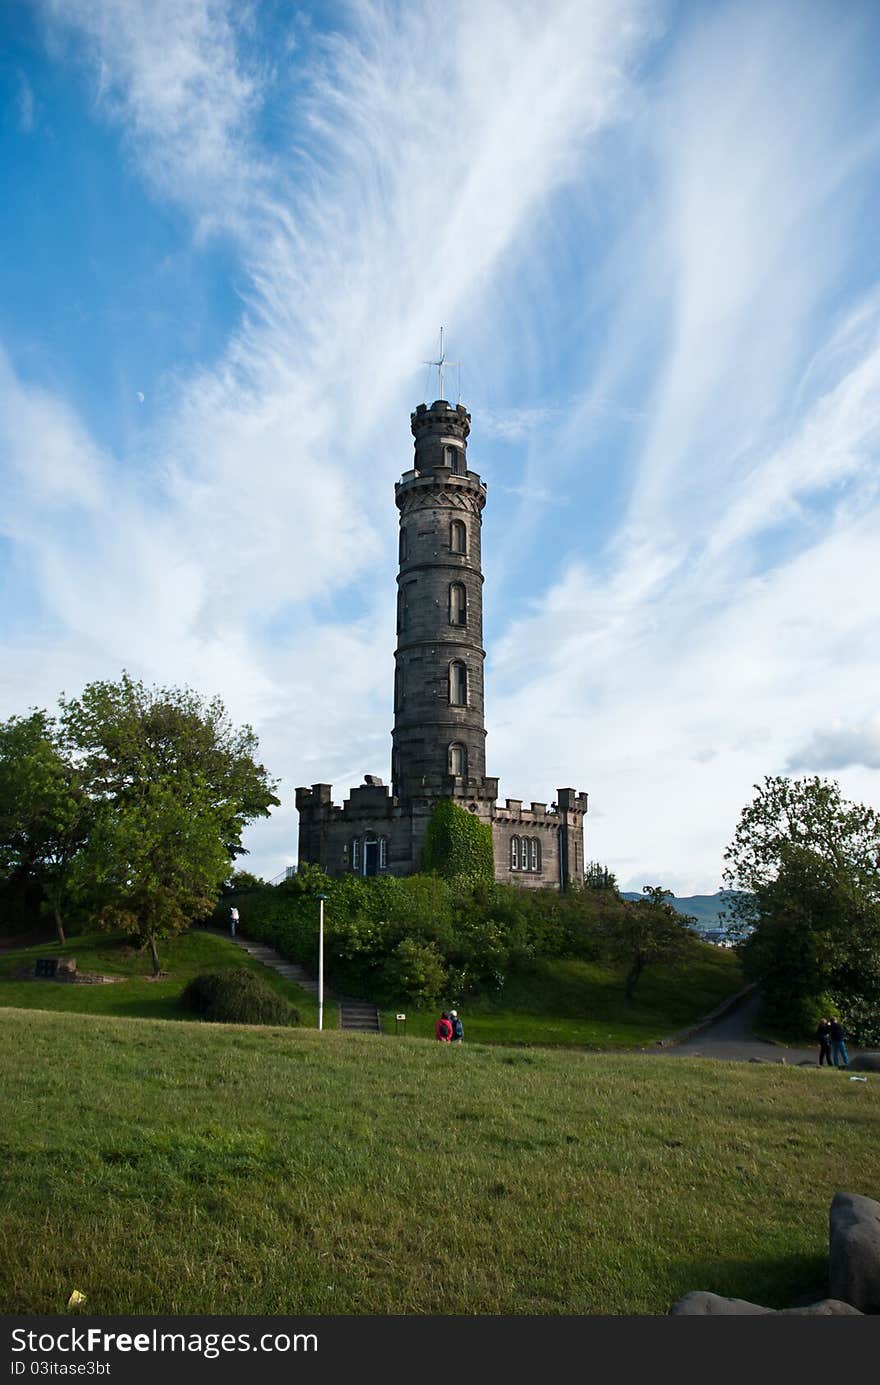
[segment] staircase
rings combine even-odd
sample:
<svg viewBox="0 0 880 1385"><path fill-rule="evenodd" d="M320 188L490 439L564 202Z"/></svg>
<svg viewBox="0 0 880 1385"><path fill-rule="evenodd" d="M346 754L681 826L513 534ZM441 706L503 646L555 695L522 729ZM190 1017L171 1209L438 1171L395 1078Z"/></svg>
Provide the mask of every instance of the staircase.
<svg viewBox="0 0 880 1385"><path fill-rule="evenodd" d="M368 1033L380 1033L381 1029L379 1013L375 1006L367 1002L340 997L338 1001L340 1016L340 1029Z"/></svg>
<svg viewBox="0 0 880 1385"><path fill-rule="evenodd" d="M316 978L301 964L287 961L273 947L252 941L236 933L235 938L230 939L256 960L312 994L317 995L318 986ZM340 1029L347 1031L378 1034L382 1032L378 1008L368 1002L338 995L325 985L324 996L325 1002L335 1003L339 1006ZM229 933L223 933L219 930L211 930L228 937Z"/></svg>

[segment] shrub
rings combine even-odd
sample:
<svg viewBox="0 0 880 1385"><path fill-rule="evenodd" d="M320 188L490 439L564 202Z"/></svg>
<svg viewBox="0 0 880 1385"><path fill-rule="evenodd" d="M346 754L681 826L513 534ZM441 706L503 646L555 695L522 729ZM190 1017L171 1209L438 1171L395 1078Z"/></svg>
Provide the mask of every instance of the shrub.
<svg viewBox="0 0 880 1385"><path fill-rule="evenodd" d="M240 967L232 967L199 974L189 982L181 996L181 1006L190 1013L210 1022L287 1026L299 1023L300 1017L294 1007L275 991L259 975Z"/></svg>
<svg viewBox="0 0 880 1385"><path fill-rule="evenodd" d="M399 943L385 965L383 979L388 994L419 1006L430 1006L436 1003L445 990L447 979L446 969L441 956L433 944L406 938Z"/></svg>

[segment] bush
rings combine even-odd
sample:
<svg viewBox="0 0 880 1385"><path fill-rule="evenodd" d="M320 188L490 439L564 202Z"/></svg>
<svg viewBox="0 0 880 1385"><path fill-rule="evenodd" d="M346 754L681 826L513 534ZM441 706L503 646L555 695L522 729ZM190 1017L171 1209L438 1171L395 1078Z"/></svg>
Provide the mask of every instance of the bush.
<svg viewBox="0 0 880 1385"><path fill-rule="evenodd" d="M240 967L231 967L198 975L188 983L181 995L181 1006L191 1014L210 1022L287 1026L299 1023L300 1017L294 1007L275 991L259 975Z"/></svg>
<svg viewBox="0 0 880 1385"><path fill-rule="evenodd" d="M397 946L385 964L383 980L388 994L421 1007L428 1007L435 1004L446 988L447 975L443 960L433 943L423 943L414 939L403 939Z"/></svg>

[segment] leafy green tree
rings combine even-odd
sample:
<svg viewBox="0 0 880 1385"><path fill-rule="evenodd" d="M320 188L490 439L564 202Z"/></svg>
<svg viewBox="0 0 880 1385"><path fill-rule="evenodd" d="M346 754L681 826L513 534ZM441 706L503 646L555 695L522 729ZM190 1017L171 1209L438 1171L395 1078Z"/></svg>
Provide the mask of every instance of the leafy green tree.
<svg viewBox="0 0 880 1385"><path fill-rule="evenodd" d="M257 741L250 727L234 729L219 698L206 703L192 690L148 688L124 674L118 682L99 681L88 685L79 699L61 700L63 734L92 807L89 839L74 860L73 884L103 927L119 928L150 948L155 974L159 969L157 942L183 930L195 919L209 913L230 873L232 860L242 853L241 835L246 824L279 803L265 768L256 761Z"/></svg>
<svg viewBox="0 0 880 1385"><path fill-rule="evenodd" d="M776 1029L794 1036L812 1033L820 1016L833 1008L843 1015L855 1041L876 1042L880 1034L880 903L870 898L854 874L825 855L783 842L777 876L758 887L754 897L758 925L739 947L746 976L761 984L764 1020Z"/></svg>
<svg viewBox="0 0 880 1385"><path fill-rule="evenodd" d="M65 754L55 721L43 710L35 710L27 717L14 716L0 725L0 875L7 883L9 895L35 880L52 915L60 943L66 942L63 919L69 900L72 865L87 835L88 806L77 769Z"/></svg>
<svg viewBox="0 0 880 1385"><path fill-rule="evenodd" d="M618 889L616 875L600 862L592 861L587 864L584 874L584 886L589 889L607 891L614 891Z"/></svg>
<svg viewBox="0 0 880 1385"><path fill-rule="evenodd" d="M450 799L438 803L433 810L428 825L423 851L421 870L449 880L490 883L494 880L494 857L491 828Z"/></svg>
<svg viewBox="0 0 880 1385"><path fill-rule="evenodd" d="M696 920L677 911L668 901L675 896L659 886L644 886L644 899L637 901L620 901L620 907L605 912L601 926L606 949L611 958L626 968L625 995L628 1002L632 1000L638 982L647 966L659 963L674 963L684 958L696 941L691 926Z"/></svg>
<svg viewBox="0 0 880 1385"><path fill-rule="evenodd" d="M725 853L724 885L731 893L724 909L728 922L744 931L758 921L760 910L759 893L777 877L786 851L794 849L809 851L846 876L871 899L880 899L880 817L872 808L843 800L837 782L813 776L796 779L767 776L757 790L755 798L742 811L733 840Z"/></svg>
<svg viewBox="0 0 880 1385"><path fill-rule="evenodd" d="M261 889L267 884L264 880L249 871L234 871L224 883L224 894L232 894L238 892L248 892Z"/></svg>
<svg viewBox="0 0 880 1385"><path fill-rule="evenodd" d="M447 972L443 959L434 944L411 938L404 938L397 945L385 964L383 980L388 994L399 997L418 1006L429 1006L435 1004L443 993L447 982Z"/></svg>
<svg viewBox="0 0 880 1385"><path fill-rule="evenodd" d="M811 1031L818 1010L827 1010L831 996L847 1020L857 1041L872 1042L880 1028L880 818L873 808L843 799L837 782L813 776L795 780L767 777L741 815L734 838L726 853L725 884L742 892L731 897L725 913L745 936L741 948L746 974L761 983L765 1017L773 1026L796 1035Z"/></svg>

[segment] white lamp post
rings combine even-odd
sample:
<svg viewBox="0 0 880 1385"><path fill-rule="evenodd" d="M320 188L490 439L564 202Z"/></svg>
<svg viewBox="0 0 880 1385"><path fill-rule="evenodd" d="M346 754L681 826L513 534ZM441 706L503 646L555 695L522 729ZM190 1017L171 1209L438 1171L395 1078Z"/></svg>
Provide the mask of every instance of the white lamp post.
<svg viewBox="0 0 880 1385"><path fill-rule="evenodd" d="M319 902L319 944L318 967L318 1027L319 1033L323 1028L324 974L324 903L328 896L320 892L316 897Z"/></svg>

